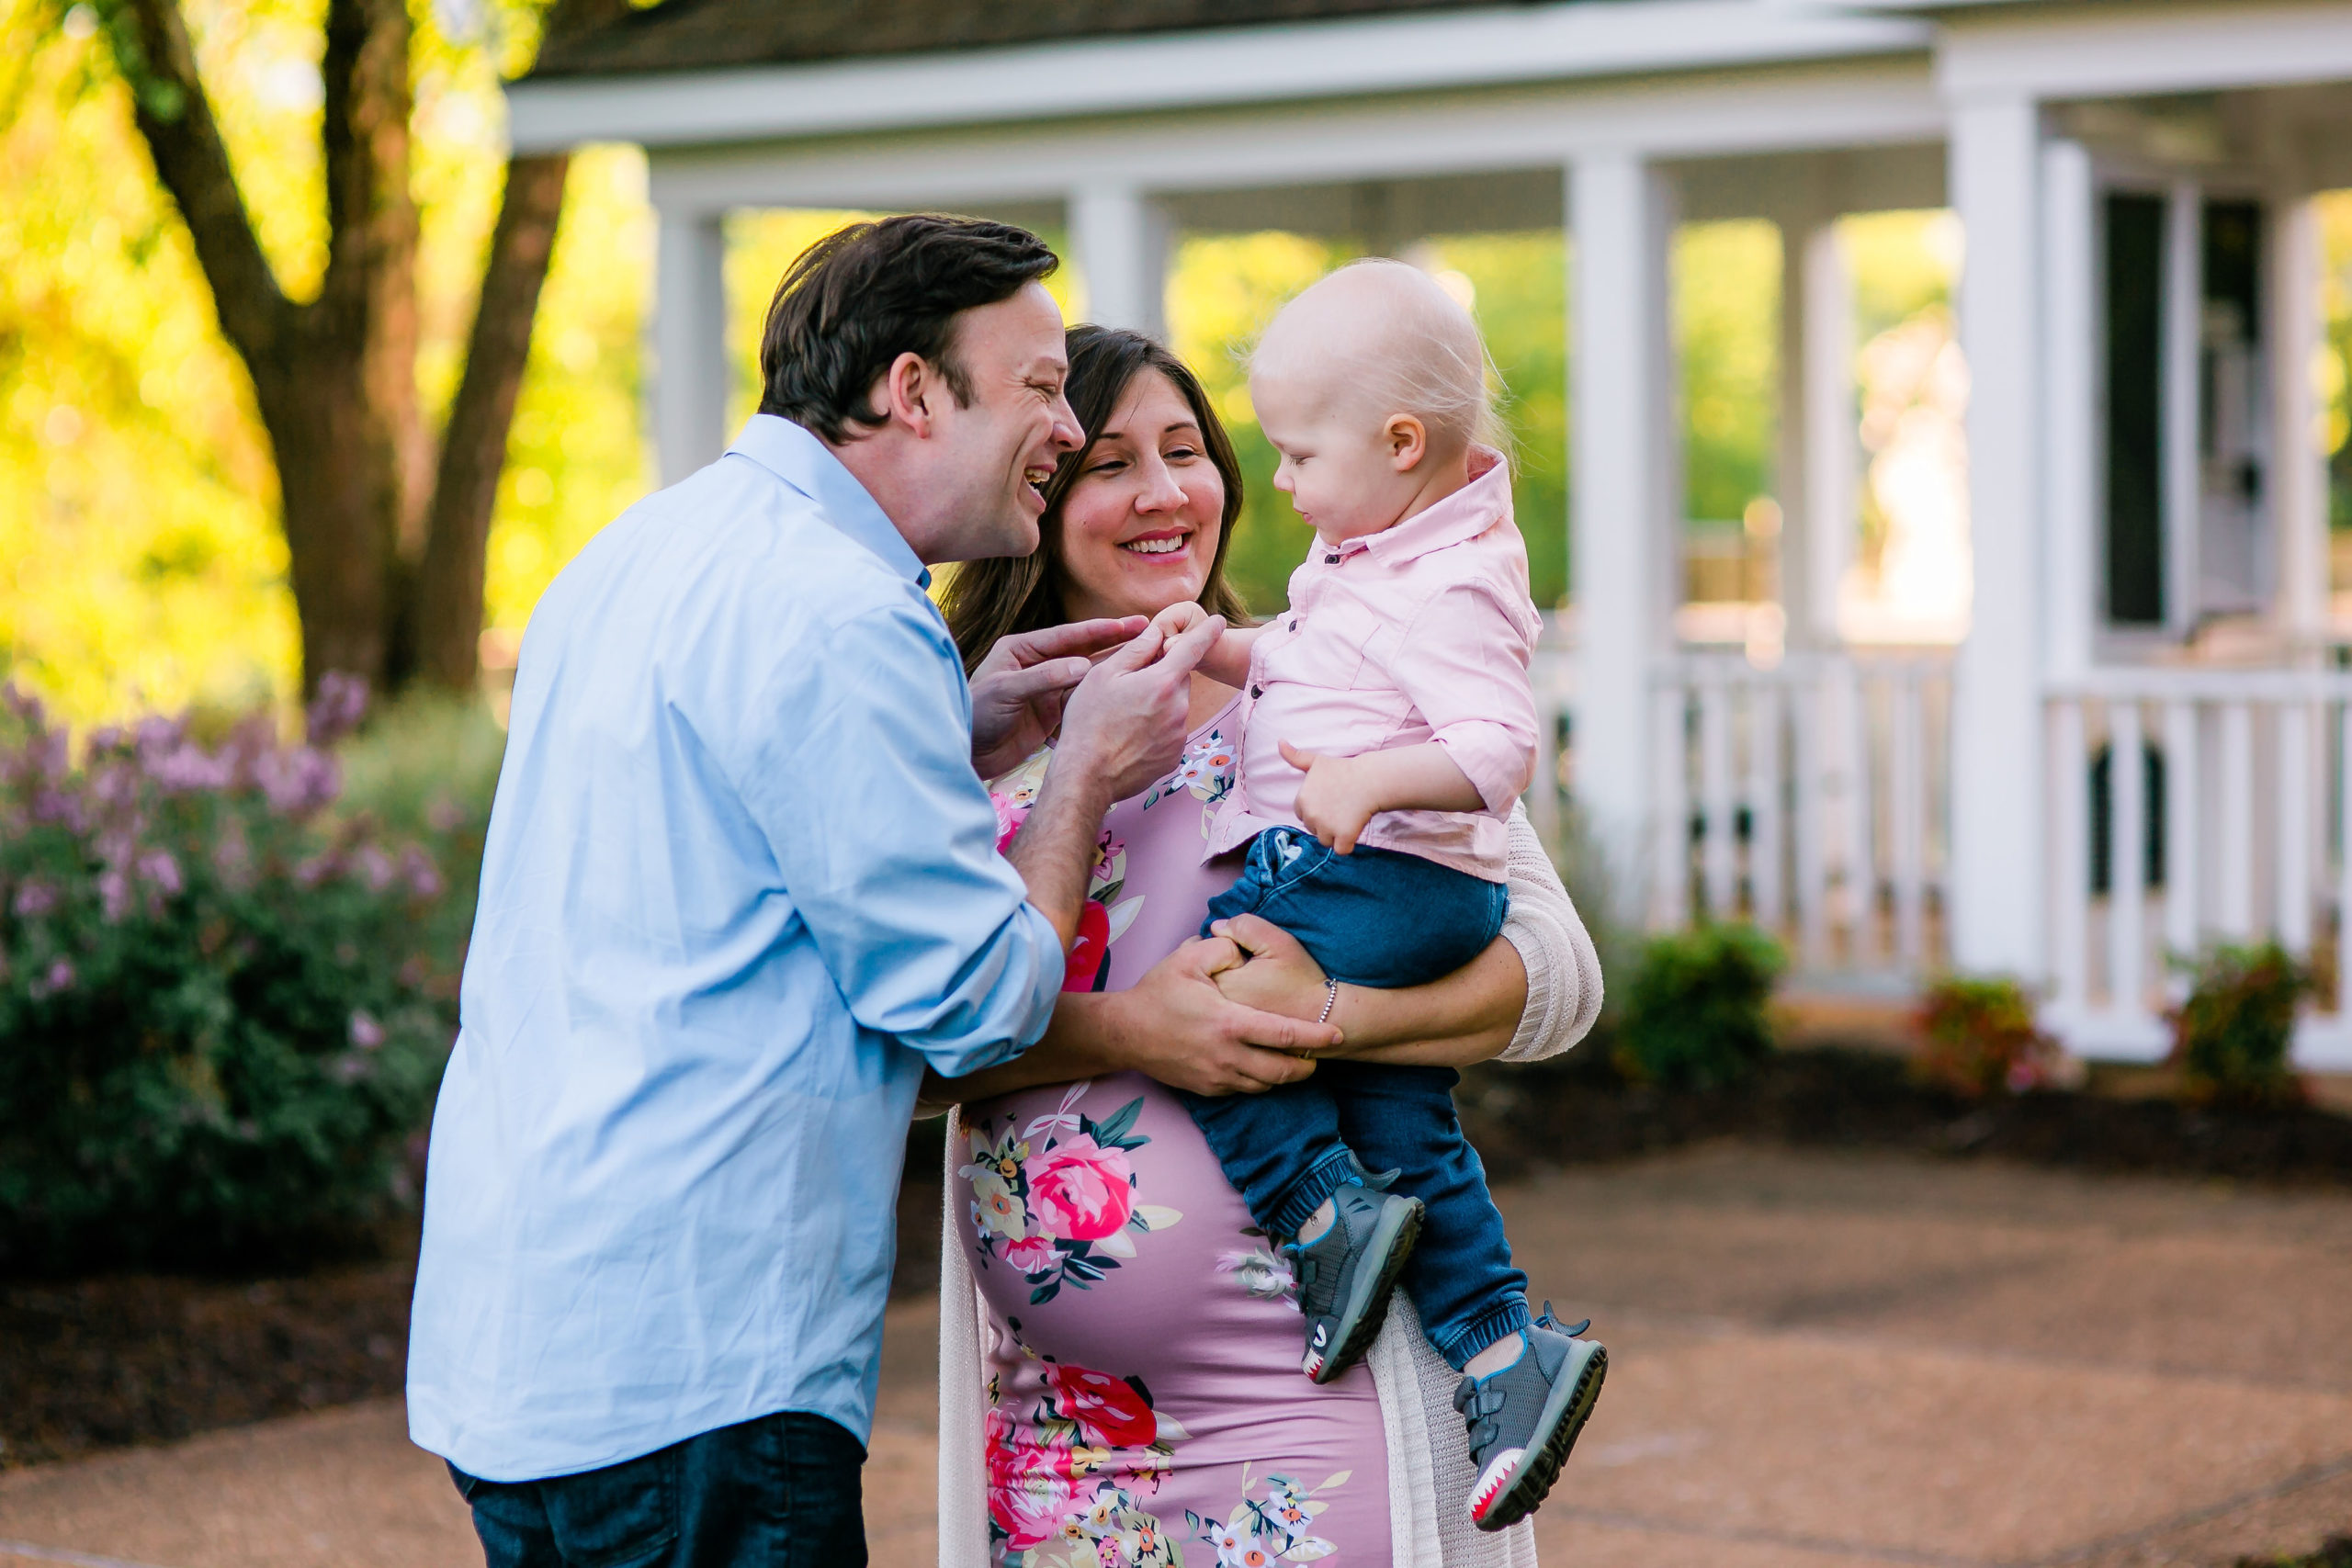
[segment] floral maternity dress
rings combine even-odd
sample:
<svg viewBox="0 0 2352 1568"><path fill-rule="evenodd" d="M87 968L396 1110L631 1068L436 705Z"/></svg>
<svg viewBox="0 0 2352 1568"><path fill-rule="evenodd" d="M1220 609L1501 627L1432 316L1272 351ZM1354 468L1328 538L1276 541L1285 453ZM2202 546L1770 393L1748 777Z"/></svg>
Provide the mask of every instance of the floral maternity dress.
<svg viewBox="0 0 2352 1568"><path fill-rule="evenodd" d="M1299 1371L1301 1329L1289 1268L1247 1212L1182 1105L1148 1077L1125 1075L1021 1092L964 1107L965 1252L988 1308L983 1341L989 1535L995 1561L1011 1568L1258 1568L1320 1561L1340 1568L1385 1568L1391 1561L1385 1441L1375 1391L1364 1367L1318 1389ZM1125 987L1196 931L1209 897L1231 882L1235 863L1201 863L1206 811L1231 787L1238 700L1194 732L1177 772L1108 814L1067 988ZM1044 773L1045 755L994 784L1004 836L1016 831Z"/></svg>

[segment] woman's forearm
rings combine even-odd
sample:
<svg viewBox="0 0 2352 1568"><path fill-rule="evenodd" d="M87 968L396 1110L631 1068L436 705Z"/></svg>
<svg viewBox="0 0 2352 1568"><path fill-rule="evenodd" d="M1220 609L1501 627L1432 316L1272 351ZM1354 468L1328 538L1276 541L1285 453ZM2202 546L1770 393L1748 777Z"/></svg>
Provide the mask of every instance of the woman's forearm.
<svg viewBox="0 0 2352 1568"><path fill-rule="evenodd" d="M1521 958L1510 942L1498 938L1468 964L1434 981L1412 987L1383 989L1342 984L1334 1001L1331 1020L1342 1030L1344 1044L1317 1055L1400 1065L1464 1066L1492 1058L1510 1043L1527 1000L1527 976Z"/></svg>

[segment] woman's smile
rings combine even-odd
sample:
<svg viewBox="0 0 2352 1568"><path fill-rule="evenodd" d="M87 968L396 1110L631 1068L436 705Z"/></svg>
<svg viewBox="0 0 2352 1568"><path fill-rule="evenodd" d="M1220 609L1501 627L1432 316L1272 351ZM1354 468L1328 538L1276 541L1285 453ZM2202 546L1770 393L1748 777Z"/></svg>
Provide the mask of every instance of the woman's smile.
<svg viewBox="0 0 2352 1568"><path fill-rule="evenodd" d="M1151 557L1180 556L1186 551L1192 536L1191 530L1160 530L1121 542L1120 548L1131 554Z"/></svg>

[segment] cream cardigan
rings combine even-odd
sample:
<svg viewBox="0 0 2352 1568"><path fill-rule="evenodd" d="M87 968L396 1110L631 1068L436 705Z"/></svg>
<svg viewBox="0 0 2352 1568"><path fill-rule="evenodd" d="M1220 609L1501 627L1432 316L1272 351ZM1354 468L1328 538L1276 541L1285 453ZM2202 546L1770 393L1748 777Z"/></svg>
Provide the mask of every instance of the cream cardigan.
<svg viewBox="0 0 2352 1568"><path fill-rule="evenodd" d="M1531 1522L1492 1535L1477 1531L1467 1521L1467 1496L1474 1479L1464 1427L1451 1402L1459 1376L1427 1345L1412 1306L1400 1293L1367 1359L1379 1400L1387 1446L1394 1568L1536 1568ZM983 1309L959 1239L965 1218L956 1194L961 1119L951 1111L946 1140L941 1280L941 1409L938 1500L939 1568L989 1568L980 1339ZM1522 956L1529 995L1516 1035L1498 1059L1529 1062L1565 1051L1589 1032L1600 1009L1602 987L1597 953L1522 807L1513 807L1509 852L1510 914L1503 934Z"/></svg>

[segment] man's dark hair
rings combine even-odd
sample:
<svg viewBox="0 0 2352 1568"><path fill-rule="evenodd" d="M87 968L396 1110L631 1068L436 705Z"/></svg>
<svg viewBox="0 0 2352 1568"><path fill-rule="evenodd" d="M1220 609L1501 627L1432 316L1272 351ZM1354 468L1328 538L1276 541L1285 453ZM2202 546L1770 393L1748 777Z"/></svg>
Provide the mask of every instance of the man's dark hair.
<svg viewBox="0 0 2352 1568"><path fill-rule="evenodd" d="M888 420L868 400L874 384L903 353L914 353L935 367L960 405L970 401L971 383L955 354L954 320L962 310L1000 302L1057 269L1059 260L1042 240L1023 229L1001 223L933 215L914 215L852 224L810 246L787 268L767 312L761 350L763 393L759 412L792 420L833 443L846 440L852 424L876 427Z"/></svg>

